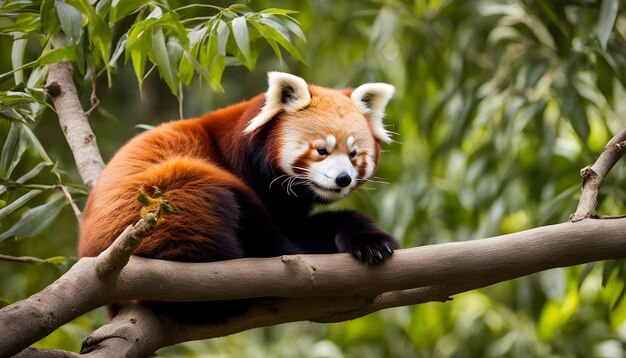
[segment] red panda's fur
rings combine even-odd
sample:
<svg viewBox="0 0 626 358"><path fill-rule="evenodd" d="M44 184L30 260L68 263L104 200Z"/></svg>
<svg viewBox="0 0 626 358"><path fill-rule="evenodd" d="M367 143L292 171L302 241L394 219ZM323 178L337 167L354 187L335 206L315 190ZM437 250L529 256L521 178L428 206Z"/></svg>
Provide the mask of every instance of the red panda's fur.
<svg viewBox="0 0 626 358"><path fill-rule="evenodd" d="M368 263L378 262L389 256L397 246L395 240L379 229L364 215L352 211L333 212L310 215L311 205L322 200L302 184L285 189L276 179L285 174L284 163L293 153L284 153L290 136L298 136L296 143L305 143L294 163L294 172L301 171L298 175L325 159L316 152L317 140L331 133L336 143L326 143L339 155L347 156L351 142L358 143L361 153L349 158L355 167L354 181L367 179L365 170L370 177L378 161L379 146L367 114L361 110L350 97L352 90L339 91L310 85L297 89L298 83L289 82L290 77L283 81L278 105L285 104L285 108L269 114L262 124L249 133L245 133L254 121L270 104L270 92L195 119L169 122L138 135L119 150L107 165L89 196L83 215L78 251L80 257L97 255L108 247L125 228L139 219L142 205L137 198L139 190L154 196L157 187L165 200L175 208L174 212L162 211L154 232L141 243L135 253L140 256L180 261L212 261L252 256L263 257L302 252L347 252ZM299 90L310 93L310 101L296 110L286 107ZM365 105L373 99L363 98Z"/></svg>

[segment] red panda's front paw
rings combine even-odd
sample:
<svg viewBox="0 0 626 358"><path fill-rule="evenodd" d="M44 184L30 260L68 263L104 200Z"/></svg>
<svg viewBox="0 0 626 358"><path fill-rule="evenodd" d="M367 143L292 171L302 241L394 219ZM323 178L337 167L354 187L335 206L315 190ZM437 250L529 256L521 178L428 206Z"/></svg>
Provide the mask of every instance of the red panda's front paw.
<svg viewBox="0 0 626 358"><path fill-rule="evenodd" d="M336 237L336 245L340 252L348 253L357 259L367 264L377 264L383 262L393 254L394 250L399 248L397 241L390 235L382 231L355 232L347 232L343 231L338 233Z"/></svg>

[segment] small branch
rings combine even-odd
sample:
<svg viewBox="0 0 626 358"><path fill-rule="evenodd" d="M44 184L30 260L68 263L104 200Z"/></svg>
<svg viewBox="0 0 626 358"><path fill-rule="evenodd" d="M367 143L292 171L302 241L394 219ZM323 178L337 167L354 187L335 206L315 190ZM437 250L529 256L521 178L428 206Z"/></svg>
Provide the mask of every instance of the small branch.
<svg viewBox="0 0 626 358"><path fill-rule="evenodd" d="M141 219L134 225L127 227L114 242L114 243L98 256L98 260L96 266L96 273L99 278L104 279L118 273L128 262L132 254L144 238L152 232L157 222L156 214L152 213L148 213L145 218Z"/></svg>
<svg viewBox="0 0 626 358"><path fill-rule="evenodd" d="M97 179L104 166L103 161L97 146L96 140L80 103L76 88L72 78L73 68L70 62L63 61L49 65L46 89L47 94L52 100L58 115L61 127L72 152L80 175L86 186L90 189L94 186Z"/></svg>
<svg viewBox="0 0 626 358"><path fill-rule="evenodd" d="M594 165L583 168L580 173L582 177L582 193L575 213L570 216L570 222L576 222L588 218L598 218L597 208L599 192L604 180L614 165L622 156L626 147L626 125L607 143Z"/></svg>
<svg viewBox="0 0 626 358"><path fill-rule="evenodd" d="M84 113L85 117L89 117L94 110L99 106L100 102L100 101L97 96L96 92L97 84L97 75L94 73L91 78L92 80L92 91L90 97L91 107Z"/></svg>
<svg viewBox="0 0 626 358"><path fill-rule="evenodd" d="M27 256L19 256L19 257L0 254L0 261L4 261L20 263L35 264L44 264L49 262L45 260L40 258Z"/></svg>
<svg viewBox="0 0 626 358"><path fill-rule="evenodd" d="M81 218L82 214L80 210L73 199L71 195L64 184L60 183L56 185L62 191L71 207L76 218L78 223L80 224L81 222Z"/></svg>

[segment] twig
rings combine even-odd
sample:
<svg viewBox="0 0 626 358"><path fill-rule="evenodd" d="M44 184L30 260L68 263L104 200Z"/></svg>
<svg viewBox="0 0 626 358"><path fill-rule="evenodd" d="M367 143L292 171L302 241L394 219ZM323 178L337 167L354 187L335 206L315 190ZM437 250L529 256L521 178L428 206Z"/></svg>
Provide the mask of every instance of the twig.
<svg viewBox="0 0 626 358"><path fill-rule="evenodd" d="M598 218L597 208L599 191L607 175L614 165L624 153L626 146L626 126L624 126L607 144L594 164L586 167L581 170L582 182L582 193L575 213L570 216L570 221L575 222L580 221L586 218Z"/></svg>
<svg viewBox="0 0 626 358"><path fill-rule="evenodd" d="M96 94L97 82L97 76L94 72L94 74L92 74L92 91L90 97L91 107L83 114L87 117L89 117L92 112L97 108L100 103L100 101Z"/></svg>
<svg viewBox="0 0 626 358"><path fill-rule="evenodd" d="M71 195L63 183L59 183L55 186L60 189L62 189L61 190L65 196L71 207L79 225L80 226L82 213L76 204Z"/></svg>
<svg viewBox="0 0 626 358"><path fill-rule="evenodd" d="M98 256L98 261L96 265L96 274L100 279L104 279L121 270L128 262L132 254L144 238L152 232L157 222L157 216L153 213L148 213L144 218L138 221L135 225L129 226L120 234L113 244Z"/></svg>
<svg viewBox="0 0 626 358"><path fill-rule="evenodd" d="M12 256L8 255L0 254L0 261L4 261L20 263L35 264L42 264L49 263L49 262L43 259L35 257L27 256Z"/></svg>

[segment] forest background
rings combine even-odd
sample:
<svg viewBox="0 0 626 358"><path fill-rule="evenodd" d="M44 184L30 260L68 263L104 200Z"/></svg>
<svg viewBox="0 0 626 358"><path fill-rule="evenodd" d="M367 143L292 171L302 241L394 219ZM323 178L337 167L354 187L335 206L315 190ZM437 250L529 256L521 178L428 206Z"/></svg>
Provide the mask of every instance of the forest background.
<svg viewBox="0 0 626 358"><path fill-rule="evenodd" d="M404 247L477 239L565 221L575 211L580 187L579 169L593 162L611 136L623 126L626 109L626 20L623 1L598 1L336 1L254 1L244 5L256 12L271 8L290 9L301 30L282 22L282 50L281 60L249 21L250 44L247 49L231 37L223 75L201 74L186 83L184 72L164 71L157 52L149 60L160 65L158 70L143 69L143 83L138 82L132 60L122 55L96 78L98 105L89 117L105 161L127 140L148 127L180 116L193 117L255 95L266 88L266 71L279 70L296 74L315 84L340 88L378 81L391 83L398 89L385 117L396 142L385 146L377 176L385 183L374 183L334 207L352 207L371 214L381 226L402 241ZM296 323L254 330L222 338L183 344L159 351L164 355L323 357L421 356L426 357L475 356L549 357L622 356L626 346L625 264L613 261L552 270L455 296L452 301L391 309L349 322L329 324ZM89 108L92 89L88 52L71 55L59 52L36 64L45 44L34 36L23 42L14 33L28 28L31 19L16 13L38 12L42 2L11 1L0 4L0 62L0 139L0 205L16 209L0 211L0 254L35 257L48 261L37 265L0 261L0 305L7 305L42 290L76 262L77 221L59 186L67 188L81 208L88 192L82 185L54 111L43 104L42 84L46 62L71 57L78 68L75 77L85 108ZM178 14L182 20L215 15L217 9L185 6L183 0L148 4L138 7L112 29L112 55L127 28L159 7L165 15ZM65 325L35 346L79 350L81 339L108 320L101 308ZM603 186L599 211L610 216L626 213L625 168L618 163ZM162 33L171 62L178 61L174 29ZM80 39L79 30L61 22L60 26ZM55 2L56 10L71 17L73 12L64 7ZM25 93L34 103L21 102L14 93ZM215 1L214 6L229 7L231 2ZM98 43L84 45L94 52Z"/></svg>

